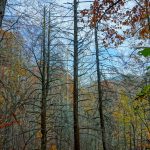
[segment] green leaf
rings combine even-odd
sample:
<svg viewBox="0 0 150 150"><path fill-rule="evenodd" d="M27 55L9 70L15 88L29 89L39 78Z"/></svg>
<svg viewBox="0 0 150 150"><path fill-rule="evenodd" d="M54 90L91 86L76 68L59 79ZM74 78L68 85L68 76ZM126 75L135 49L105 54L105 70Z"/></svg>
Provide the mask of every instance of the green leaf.
<svg viewBox="0 0 150 150"><path fill-rule="evenodd" d="M147 69L148 71L150 68L150 66L148 66Z"/></svg>
<svg viewBox="0 0 150 150"><path fill-rule="evenodd" d="M145 86L144 86L140 93L139 92L138 96L144 96L150 93L150 84Z"/></svg>
<svg viewBox="0 0 150 150"><path fill-rule="evenodd" d="M150 48L145 48L145 49L138 52L140 56L141 55L145 57L149 57L150 55Z"/></svg>

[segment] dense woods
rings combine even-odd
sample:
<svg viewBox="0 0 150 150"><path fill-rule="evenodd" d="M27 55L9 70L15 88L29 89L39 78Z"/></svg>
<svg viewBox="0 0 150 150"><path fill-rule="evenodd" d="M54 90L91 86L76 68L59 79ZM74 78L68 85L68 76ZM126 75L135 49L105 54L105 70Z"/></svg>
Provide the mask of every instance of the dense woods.
<svg viewBox="0 0 150 150"><path fill-rule="evenodd" d="M0 150L143 150L150 149L150 4L149 0L65 0L61 1L57 0L0 0Z"/></svg>

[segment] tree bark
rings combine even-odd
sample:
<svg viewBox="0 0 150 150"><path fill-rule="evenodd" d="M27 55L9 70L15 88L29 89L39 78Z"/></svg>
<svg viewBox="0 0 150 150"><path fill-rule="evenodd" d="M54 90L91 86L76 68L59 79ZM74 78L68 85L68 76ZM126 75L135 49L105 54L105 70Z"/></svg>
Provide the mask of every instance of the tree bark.
<svg viewBox="0 0 150 150"><path fill-rule="evenodd" d="M74 83L73 88L74 86L73 99L73 108L74 124L74 150L80 150L80 144L79 129L78 114L78 37L77 32L78 34L77 21L77 0L74 0Z"/></svg>
<svg viewBox="0 0 150 150"><path fill-rule="evenodd" d="M95 27L95 42L96 56L96 60L97 74L97 78L98 94L98 99L99 109L100 123L100 127L102 136L102 140L103 150L107 150L106 145L106 136L105 129L104 120L103 107L102 98L102 94L101 79L100 64L99 59L99 55L98 40L97 31L97 27Z"/></svg>
<svg viewBox="0 0 150 150"><path fill-rule="evenodd" d="M42 61L42 82L41 80L42 84L42 89L41 104L41 135L42 133L41 142L41 150L46 150L47 139L46 138L46 83L45 85L46 81L46 77L45 79L46 75L46 53L45 42L45 38L46 22L46 10L44 6L44 13L43 28L43 43L42 58L43 56Z"/></svg>
<svg viewBox="0 0 150 150"><path fill-rule="evenodd" d="M6 5L7 1L8 0L0 0L0 29L2 25L2 22L4 15Z"/></svg>

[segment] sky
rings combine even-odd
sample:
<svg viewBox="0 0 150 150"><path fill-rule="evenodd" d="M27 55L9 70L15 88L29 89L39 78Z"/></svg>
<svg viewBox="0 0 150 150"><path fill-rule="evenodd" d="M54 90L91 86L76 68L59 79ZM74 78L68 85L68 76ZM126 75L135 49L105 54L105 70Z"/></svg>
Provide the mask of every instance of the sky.
<svg viewBox="0 0 150 150"><path fill-rule="evenodd" d="M8 0L9 4L11 4L9 9L7 9L7 14L12 13L20 15L20 14L24 16L25 18L29 16L28 15L32 16L29 22L29 19L28 22L24 22L26 25L27 27L27 24L32 24L32 26L34 22L36 24L40 22L41 22L41 20L37 20L40 18L35 10L37 9L42 9L42 7L40 8L40 5L39 7L38 2L41 2L41 0ZM126 42L121 47L114 49L109 49L110 54L113 55L120 53L121 55L125 56L125 60L124 58L125 64L126 64L129 59L126 59L126 55L127 57L131 51L132 52L128 45L131 40ZM88 0L80 0L80 3L78 9L81 10L86 8L86 9L90 8L90 4L93 2L84 2ZM56 0L59 4L64 6L67 7L72 7L73 1L74 0ZM134 4L134 2L129 1L126 6L127 7L129 8L133 6ZM11 5L13 4L17 4L22 3L25 2L25 5L23 7L19 5ZM65 10L63 13L61 9L60 12L61 10L60 14L56 14L58 15L62 15L66 13ZM42 0L42 2L52 2L52 0ZM119 63L121 64L117 63L119 64L114 64L112 65L120 66L123 64ZM64 23L64 27L67 24ZM109 65L109 62L107 62L107 65ZM115 63L115 58L114 61ZM68 1L68 5L67 3ZM32 18L33 16L33 20ZM117 57L116 59L118 59ZM124 69L123 67L122 69ZM70 3L72 4L69 4ZM73 13L72 14L73 16ZM68 23L69 24L69 21ZM94 50L94 47L93 48Z"/></svg>

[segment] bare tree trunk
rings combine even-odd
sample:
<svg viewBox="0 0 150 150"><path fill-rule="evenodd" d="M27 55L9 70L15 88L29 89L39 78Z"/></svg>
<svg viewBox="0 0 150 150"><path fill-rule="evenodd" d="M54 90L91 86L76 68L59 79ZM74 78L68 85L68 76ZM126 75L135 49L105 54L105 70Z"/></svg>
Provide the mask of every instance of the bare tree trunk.
<svg viewBox="0 0 150 150"><path fill-rule="evenodd" d="M42 133L41 142L41 150L46 150L46 145L47 141L46 136L46 87L45 82L46 84L45 80L46 81L45 75L46 77L46 53L45 42L45 38L46 22L46 9L44 6L44 13L43 28L43 43L42 58L43 56L42 61L42 75L41 73L42 79L42 89L41 104L41 135Z"/></svg>
<svg viewBox="0 0 150 150"><path fill-rule="evenodd" d="M118 134L118 139L117 137L118 146L117 146L119 150L120 148L120 135L119 137L120 133L120 127L118 123L118 132L117 130Z"/></svg>
<svg viewBox="0 0 150 150"><path fill-rule="evenodd" d="M132 122L131 126L132 124L133 136L133 142L134 150L136 150L136 133L134 124Z"/></svg>
<svg viewBox="0 0 150 150"><path fill-rule="evenodd" d="M143 150L143 138L142 127L142 123L141 125L141 129L140 138L140 142L141 150Z"/></svg>
<svg viewBox="0 0 150 150"><path fill-rule="evenodd" d="M8 0L0 0L0 29L2 25L2 22L4 15L6 5L7 1Z"/></svg>
<svg viewBox="0 0 150 150"><path fill-rule="evenodd" d="M80 150L80 145L79 130L78 115L78 36L77 32L78 34L77 21L77 0L74 0L74 83L73 87L74 85L73 101L73 107L74 123L74 150Z"/></svg>
<svg viewBox="0 0 150 150"><path fill-rule="evenodd" d="M99 55L98 42L97 29L95 26L95 42L96 54L96 58L97 74L97 80L98 92L98 96L99 110L100 122L100 126L101 130L102 138L103 149L106 150L107 150L106 145L106 136L105 129L104 120L103 107L102 98L102 94L101 79L100 64L99 59Z"/></svg>
<svg viewBox="0 0 150 150"><path fill-rule="evenodd" d="M124 111L123 118L123 132L124 144L124 149L126 150L127 148L127 142L126 135L126 131L125 118L125 113Z"/></svg>
<svg viewBox="0 0 150 150"><path fill-rule="evenodd" d="M146 5L146 10L147 18L148 26L149 32L150 30L150 23L149 10L148 0L145 0L145 5L146 3L145 7ZM149 38L150 38L150 37L149 36Z"/></svg>

